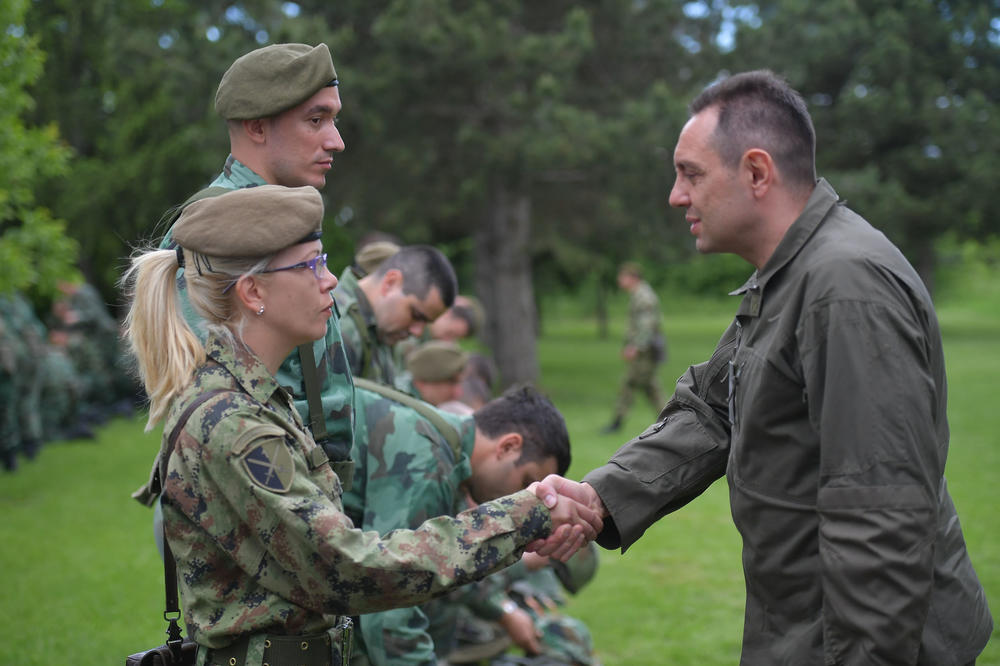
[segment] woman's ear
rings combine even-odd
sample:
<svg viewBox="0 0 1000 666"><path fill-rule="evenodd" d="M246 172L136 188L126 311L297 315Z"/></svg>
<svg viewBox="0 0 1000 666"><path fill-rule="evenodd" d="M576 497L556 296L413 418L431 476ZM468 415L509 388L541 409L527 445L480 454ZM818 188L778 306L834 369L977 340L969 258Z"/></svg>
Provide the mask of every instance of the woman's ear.
<svg viewBox="0 0 1000 666"><path fill-rule="evenodd" d="M234 288L237 298L244 307L253 313L258 313L263 306L266 295L266 288L262 281L253 275L244 275L239 278L236 283Z"/></svg>

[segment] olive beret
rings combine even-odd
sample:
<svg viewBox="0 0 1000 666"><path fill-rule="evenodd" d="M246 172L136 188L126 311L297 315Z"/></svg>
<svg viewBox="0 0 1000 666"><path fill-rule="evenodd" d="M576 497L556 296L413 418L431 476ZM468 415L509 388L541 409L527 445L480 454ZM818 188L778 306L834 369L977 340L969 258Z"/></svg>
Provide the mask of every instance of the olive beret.
<svg viewBox="0 0 1000 666"><path fill-rule="evenodd" d="M337 85L337 77L328 47L325 43L314 47L303 44L277 44L255 50L238 58L223 75L216 94L215 107L218 114L228 121L269 117L294 107L308 99L324 86Z"/></svg>
<svg viewBox="0 0 1000 666"><path fill-rule="evenodd" d="M437 340L431 340L418 347L408 354L406 358L406 366L414 380L429 382L442 382L456 379L467 363L468 355L463 349L453 342Z"/></svg>
<svg viewBox="0 0 1000 666"><path fill-rule="evenodd" d="M275 185L262 185L237 190L199 200L187 206L175 224L171 232L173 240L184 249L213 257L265 257L292 245L319 238L322 230L323 202L318 190L310 186L291 188Z"/></svg>
<svg viewBox="0 0 1000 666"><path fill-rule="evenodd" d="M399 245L390 241L375 241L365 245L357 253L355 257L355 265L366 275L371 273L377 269L381 263L391 256L395 254L401 249Z"/></svg>

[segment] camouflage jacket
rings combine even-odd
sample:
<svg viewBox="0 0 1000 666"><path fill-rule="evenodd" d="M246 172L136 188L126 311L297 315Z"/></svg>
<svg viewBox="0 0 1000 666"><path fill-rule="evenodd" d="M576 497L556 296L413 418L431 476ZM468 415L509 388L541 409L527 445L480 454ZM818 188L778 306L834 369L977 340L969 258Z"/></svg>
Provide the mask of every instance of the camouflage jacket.
<svg viewBox="0 0 1000 666"><path fill-rule="evenodd" d="M345 510L360 528L385 534L397 529L412 528L435 516L454 515L466 502L458 486L471 475L470 456L474 445L475 429L473 417L437 412L461 434L461 449L457 456L442 434L415 409L358 387L356 399L358 430L355 437L355 484L344 496ZM364 654L372 664L434 664L441 631L448 633L450 623L445 600L437 600L421 607L405 608L361 616L359 622L360 640L356 640L355 654Z"/></svg>
<svg viewBox="0 0 1000 666"><path fill-rule="evenodd" d="M396 366L392 346L387 345L379 339L374 311L353 273L345 271L344 277L348 278L339 282L333 293L337 306L342 314L341 323L342 337L352 375L366 378L390 386L395 386Z"/></svg>
<svg viewBox="0 0 1000 666"><path fill-rule="evenodd" d="M624 344L633 346L640 351L650 350L660 332L660 320L661 316L658 297L648 283L641 281L630 295L627 326Z"/></svg>
<svg viewBox="0 0 1000 666"><path fill-rule="evenodd" d="M322 407L328 437L323 446L333 461L347 460L351 447L354 427L353 402L354 387L343 345L338 317L334 316L329 321L326 337L313 343L313 352L319 379ZM282 363L277 377L279 383L293 394L295 407L307 423L309 418L301 361L297 349ZM261 177L230 155L221 174L213 181L210 187L236 189L267 184ZM183 293L184 285L182 270L178 274L178 285L182 292L187 319L192 328L204 341L205 333L198 317L189 306ZM160 247L167 247L170 242L169 230Z"/></svg>
<svg viewBox="0 0 1000 666"><path fill-rule="evenodd" d="M356 529L342 509L341 486L325 455L304 429L291 400L258 359L247 350L236 351L211 335L207 343L208 361L198 369L191 385L176 399L163 431L170 434L189 403L208 391L221 390L200 404L184 423L169 461L162 500L165 532L176 559L187 631L196 642L211 648L224 647L245 633L295 634L317 632L334 625L336 615L367 613L420 603L515 562L527 543L550 532L549 512L528 490L488 503L454 517L442 517L423 523L418 529L385 535Z"/></svg>

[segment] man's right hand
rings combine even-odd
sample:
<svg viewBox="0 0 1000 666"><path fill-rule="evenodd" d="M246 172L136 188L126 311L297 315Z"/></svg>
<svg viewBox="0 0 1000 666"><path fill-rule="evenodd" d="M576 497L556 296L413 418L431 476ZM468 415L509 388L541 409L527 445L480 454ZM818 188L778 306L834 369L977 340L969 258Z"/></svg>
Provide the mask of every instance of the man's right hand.
<svg viewBox="0 0 1000 666"><path fill-rule="evenodd" d="M564 562L588 541L593 541L603 528L603 520L609 514L596 492L591 486L573 481L557 475L550 475L540 482L533 483L529 488L550 510L553 523L553 532L545 539L529 543L527 550L543 556L549 556Z"/></svg>

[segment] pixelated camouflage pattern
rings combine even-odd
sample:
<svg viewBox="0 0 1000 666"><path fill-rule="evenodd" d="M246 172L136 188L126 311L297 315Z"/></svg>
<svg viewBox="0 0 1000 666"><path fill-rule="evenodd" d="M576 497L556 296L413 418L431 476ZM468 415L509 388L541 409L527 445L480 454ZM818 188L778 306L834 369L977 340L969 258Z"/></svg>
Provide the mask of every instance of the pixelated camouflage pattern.
<svg viewBox="0 0 1000 666"><path fill-rule="evenodd" d="M656 337L660 332L660 324L661 316L658 296L646 281L640 281L630 295L628 316L624 344L633 346L641 351L650 349Z"/></svg>
<svg viewBox="0 0 1000 666"><path fill-rule="evenodd" d="M393 348L380 340L377 334L375 315L371 305L352 272L349 279L339 282L333 293L337 306L342 314L341 325L342 338L348 360L353 376L362 377L390 386L395 386L396 370Z"/></svg>
<svg viewBox="0 0 1000 666"><path fill-rule="evenodd" d="M0 351L5 367L10 366L14 371L5 371L4 381L8 384L1 392L6 392L8 398L2 406L4 415L0 428L3 438L0 442L0 450L9 455L42 442L42 407L40 400L42 381L41 375L46 345L46 332L44 326L35 314L32 304L20 293L13 292L0 295L0 312L5 324L5 340Z"/></svg>
<svg viewBox="0 0 1000 666"><path fill-rule="evenodd" d="M552 524L547 509L527 490L483 505L454 517L435 518L413 531L399 531L380 537L377 532L357 530L342 509L341 487L322 450L311 440L288 396L256 357L246 350L236 352L211 336L206 345L210 360L199 369L191 386L176 400L163 431L169 433L187 404L205 391L225 388L195 409L181 430L167 471L162 502L166 534L177 561L184 615L190 637L209 648L225 647L238 636L250 633L300 634L321 632L335 623L336 616L375 612L423 602L516 561L527 543L549 533ZM292 468L284 477L282 493L271 491L254 482L242 459L276 439L289 448Z"/></svg>
<svg viewBox="0 0 1000 666"><path fill-rule="evenodd" d="M328 439L323 444L328 455L333 461L347 460L353 441L353 383L349 369L341 335L341 325L337 311L329 321L325 338L315 342L313 348L321 390L321 399ZM279 384L292 393L296 409L307 423L309 418L308 406L299 355L296 350L281 365L277 377ZM226 188L231 190L267 184L265 180L230 155L221 174L213 181L210 187ZM178 273L178 285L181 290L186 318L194 331L204 340L206 334L198 317L187 302L181 269ZM171 243L169 230L160 246L167 247Z"/></svg>
<svg viewBox="0 0 1000 666"><path fill-rule="evenodd" d="M660 321L661 317L658 298L648 283L641 281L630 295L629 311L624 345L636 347L637 355L627 363L626 375L622 381L615 407L615 419L624 419L634 399L634 393L639 390L657 410L665 403L666 399L656 373L661 360L658 355L663 351L655 348L656 343L663 344L663 340L660 330Z"/></svg>
<svg viewBox="0 0 1000 666"><path fill-rule="evenodd" d="M460 434L462 449L457 458L443 435L417 411L373 392L358 387L355 405L358 425L353 456L356 465L354 486L343 495L345 510L360 528L384 534L400 528L414 528L431 517L456 514L466 504L458 486L471 475L470 456L474 445L475 427L473 418L438 411ZM429 663L436 659L431 622L440 603L433 601L423 606L397 609L359 617L355 654L373 664Z"/></svg>

